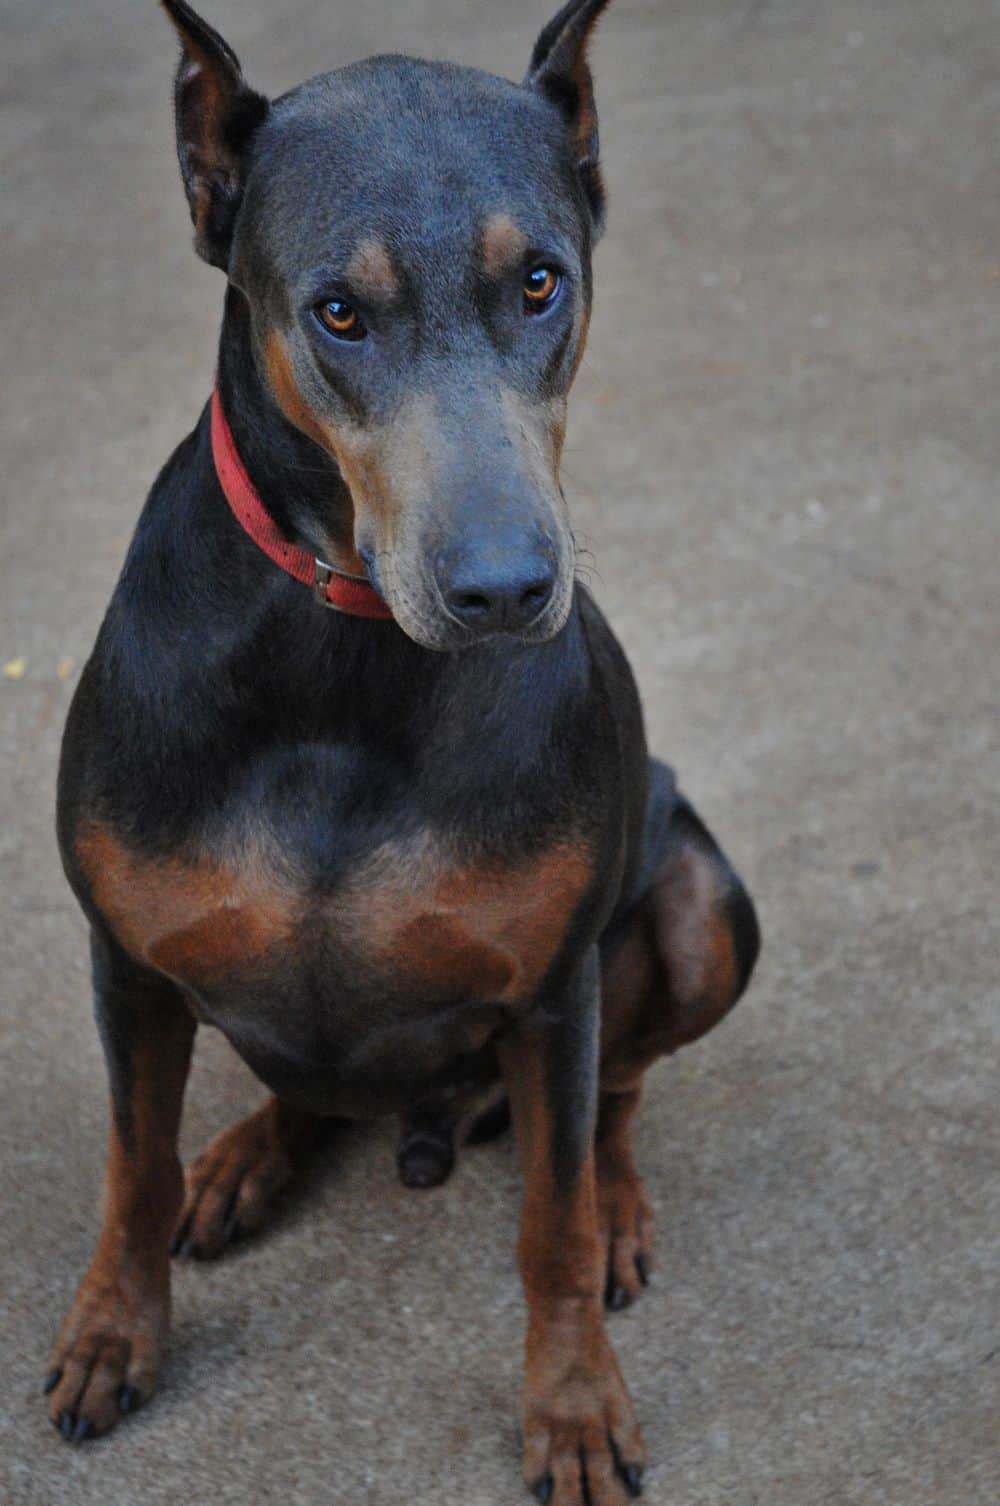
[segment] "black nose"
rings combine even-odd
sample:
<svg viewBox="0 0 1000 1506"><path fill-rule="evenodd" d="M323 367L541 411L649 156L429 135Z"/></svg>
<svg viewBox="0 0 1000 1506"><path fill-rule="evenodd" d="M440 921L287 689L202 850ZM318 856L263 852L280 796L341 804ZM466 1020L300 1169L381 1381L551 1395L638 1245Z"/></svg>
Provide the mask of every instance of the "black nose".
<svg viewBox="0 0 1000 1506"><path fill-rule="evenodd" d="M436 560L438 586L447 610L452 617L476 632L522 632L541 615L551 598L555 582L555 570L552 560L538 549L515 555L485 553L464 550L456 552L443 551Z"/></svg>

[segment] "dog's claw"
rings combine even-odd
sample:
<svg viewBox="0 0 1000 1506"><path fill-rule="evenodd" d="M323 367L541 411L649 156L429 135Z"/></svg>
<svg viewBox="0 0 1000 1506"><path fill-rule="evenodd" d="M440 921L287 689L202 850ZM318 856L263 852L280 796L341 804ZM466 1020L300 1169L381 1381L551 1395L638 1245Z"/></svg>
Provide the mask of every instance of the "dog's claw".
<svg viewBox="0 0 1000 1506"><path fill-rule="evenodd" d="M56 1421L56 1425L64 1438L68 1441L71 1440L74 1430L76 1424L76 1420L73 1413L68 1410L63 1410L59 1415Z"/></svg>
<svg viewBox="0 0 1000 1506"><path fill-rule="evenodd" d="M649 1286L649 1263L645 1254L639 1252L634 1257L635 1265L640 1281L643 1287Z"/></svg>
<svg viewBox="0 0 1000 1506"><path fill-rule="evenodd" d="M620 1286L614 1285L611 1289L608 1299L608 1306L612 1311L617 1312L622 1310L629 1305L629 1298L627 1293Z"/></svg>
<svg viewBox="0 0 1000 1506"><path fill-rule="evenodd" d="M532 1488L532 1492L539 1501L544 1506L550 1501L554 1487L553 1482L553 1477L550 1475L545 1475Z"/></svg>
<svg viewBox="0 0 1000 1506"><path fill-rule="evenodd" d="M624 1481L629 1492L633 1497L638 1498L642 1493L642 1469L634 1463L626 1466L623 1472Z"/></svg>
<svg viewBox="0 0 1000 1506"><path fill-rule="evenodd" d="M63 1373L61 1368L56 1368L49 1372L44 1381L42 1390L44 1395L49 1395L59 1383Z"/></svg>
<svg viewBox="0 0 1000 1506"><path fill-rule="evenodd" d="M134 1409L138 1401L138 1393L127 1382L123 1382L118 1391L117 1399L119 1410L123 1415Z"/></svg>
<svg viewBox="0 0 1000 1506"><path fill-rule="evenodd" d="M81 1416L77 1421L73 1431L71 1441L75 1444L79 1444L92 1438L95 1436L95 1429L93 1424L90 1419Z"/></svg>
<svg viewBox="0 0 1000 1506"><path fill-rule="evenodd" d="M223 1234L223 1242L225 1246L240 1240L244 1232L237 1213L235 1206L226 1221Z"/></svg>

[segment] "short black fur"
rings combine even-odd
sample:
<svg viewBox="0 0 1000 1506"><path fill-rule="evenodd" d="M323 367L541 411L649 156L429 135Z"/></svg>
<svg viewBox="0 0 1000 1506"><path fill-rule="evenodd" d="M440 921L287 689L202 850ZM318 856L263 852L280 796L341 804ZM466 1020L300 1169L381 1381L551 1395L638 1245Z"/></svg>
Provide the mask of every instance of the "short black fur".
<svg viewBox="0 0 1000 1506"><path fill-rule="evenodd" d="M759 941L750 899L664 766L648 757L637 687L620 644L580 580L558 475L568 391L583 349L592 292L591 252L604 210L586 43L605 0L572 0L542 33L523 86L450 65L387 56L318 77L272 103L246 86L234 51L181 0L163 0L184 47L177 87L178 149L200 254L229 273L217 371L218 395L242 462L273 523L287 540L368 580L393 611L389 621L332 612L264 553L237 522L217 473L208 405L155 480L69 714L59 774L57 829L66 873L91 925L95 1001L113 1097L109 1228L78 1300L87 1323L108 1306L114 1334L165 1323L167 1234L181 1194L175 1139L194 1019L218 1026L291 1116L404 1116L401 1174L426 1186L450 1171L463 1098L482 1106L502 1069L520 1137L536 1136L524 1159L548 1243L521 1232L526 1287L547 1306L567 1300L587 1356L610 1354L600 1327L593 1170L602 1044L602 966L634 926L672 848L687 845L716 885L743 990ZM66 1401L59 1369L50 1406L59 1430L78 1441L112 1425ZM332 297L364 311L364 339L340 343L317 316ZM559 294L542 316L525 315L525 278L541 265L557 272ZM634 1494L639 1473L607 1426L616 1472ZM508 1109L495 1093L472 1138L498 1130ZM595 1387L618 1373L589 1359Z"/></svg>

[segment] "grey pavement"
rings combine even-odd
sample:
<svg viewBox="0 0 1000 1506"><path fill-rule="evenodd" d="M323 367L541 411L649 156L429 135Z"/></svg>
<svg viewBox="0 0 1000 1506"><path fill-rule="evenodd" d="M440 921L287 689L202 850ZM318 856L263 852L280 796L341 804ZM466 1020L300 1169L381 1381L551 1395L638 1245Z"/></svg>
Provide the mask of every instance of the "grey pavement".
<svg viewBox="0 0 1000 1506"><path fill-rule="evenodd" d="M671 759L757 894L767 945L750 997L710 1039L652 1072L638 1147L658 1216L660 1269L642 1304L611 1322L652 1456L646 1499L663 1506L988 1506L999 1501L997 1067L1000 827L1000 7L987 0L614 0L594 50L611 216L596 262L597 306L566 451L566 487L596 562L595 587L637 666L654 746ZM391 1125L343 1137L265 1236L217 1265L176 1271L174 1339L157 1401L106 1441L72 1452L52 1432L37 1391L49 1343L92 1249L106 1129L104 1070L90 1012L84 926L59 868L51 824L60 727L147 486L208 395L223 279L195 259L171 140L172 37L151 0L7 0L0 18L4 362L0 573L2 1205L0 1224L0 1500L12 1506L381 1506L520 1502L515 1427L522 1307L513 1258L518 1184L510 1142L466 1153L445 1189L411 1194L395 1182ZM204 1L260 88L277 93L311 72L381 50L443 55L519 77L547 9L541 0ZM183 1142L188 1153L258 1100L260 1091L218 1038L203 1039L189 1094Z"/></svg>

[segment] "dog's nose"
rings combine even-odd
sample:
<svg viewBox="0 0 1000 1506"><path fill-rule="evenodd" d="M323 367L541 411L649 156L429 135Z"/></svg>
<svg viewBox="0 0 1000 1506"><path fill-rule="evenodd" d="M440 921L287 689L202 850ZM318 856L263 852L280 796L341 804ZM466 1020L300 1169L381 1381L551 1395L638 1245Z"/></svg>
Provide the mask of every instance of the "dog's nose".
<svg viewBox="0 0 1000 1506"><path fill-rule="evenodd" d="M514 633L524 631L542 614L552 595L555 582L555 569L552 560L539 549L514 556L475 553L463 550L458 552L442 552L436 559L436 576L447 612L465 626L478 633L507 631Z"/></svg>

